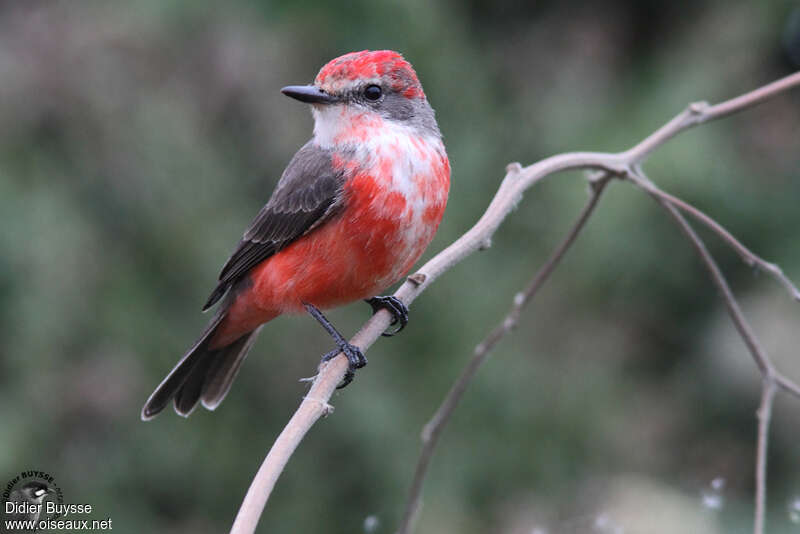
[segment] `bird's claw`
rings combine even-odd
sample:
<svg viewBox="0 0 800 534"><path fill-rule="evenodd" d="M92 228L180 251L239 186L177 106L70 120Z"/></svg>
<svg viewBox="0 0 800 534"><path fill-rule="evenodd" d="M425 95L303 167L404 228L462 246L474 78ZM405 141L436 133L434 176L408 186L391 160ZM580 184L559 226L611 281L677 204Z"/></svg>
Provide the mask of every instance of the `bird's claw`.
<svg viewBox="0 0 800 534"><path fill-rule="evenodd" d="M408 323L409 317L409 311L407 306L397 298L393 296L377 296L364 300L373 308L373 315L383 308L391 313L393 318L390 325L394 325L399 322L400 326L394 330L382 333L382 336L389 337L393 336L403 330Z"/></svg>
<svg viewBox="0 0 800 534"><path fill-rule="evenodd" d="M347 343L339 348L329 352L324 355L321 360L322 363L328 362L342 352L348 358L348 367L341 383L337 385L337 389L342 389L351 383L355 375L355 371L367 365L367 360L360 349L354 345Z"/></svg>

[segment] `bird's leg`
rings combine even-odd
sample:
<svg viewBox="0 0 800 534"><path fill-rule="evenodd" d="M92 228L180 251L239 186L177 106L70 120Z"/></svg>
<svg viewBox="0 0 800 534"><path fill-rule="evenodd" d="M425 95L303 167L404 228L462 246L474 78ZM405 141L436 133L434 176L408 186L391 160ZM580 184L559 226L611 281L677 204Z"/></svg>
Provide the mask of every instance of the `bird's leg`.
<svg viewBox="0 0 800 534"><path fill-rule="evenodd" d="M403 330L408 323L409 313L408 307L404 303L394 296L377 296L364 300L373 308L373 315L383 308L391 313L393 318L391 325L395 325L399 322L400 326L393 331L388 331L381 334L386 337L391 337Z"/></svg>
<svg viewBox="0 0 800 534"><path fill-rule="evenodd" d="M343 388L353 381L355 370L363 367L367 364L367 360L359 348L349 343L335 328L319 309L308 303L303 303L309 314L316 319L333 339L339 349L327 353L322 357L321 362L327 362L333 358L341 352L348 358L348 368L342 382L337 386L337 390Z"/></svg>

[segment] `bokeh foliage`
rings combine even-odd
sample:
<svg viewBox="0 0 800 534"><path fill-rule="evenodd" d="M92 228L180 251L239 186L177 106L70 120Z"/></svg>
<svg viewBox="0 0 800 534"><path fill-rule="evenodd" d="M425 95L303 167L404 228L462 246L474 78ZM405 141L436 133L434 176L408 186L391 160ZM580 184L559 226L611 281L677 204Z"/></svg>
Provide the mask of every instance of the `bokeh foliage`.
<svg viewBox="0 0 800 534"><path fill-rule="evenodd" d="M626 0L606 2L426 2L84 1L27 1L0 4L0 352L0 478L26 468L54 473L69 502L88 502L120 532L221 532L228 528L260 460L306 390L296 379L310 375L331 342L309 317L279 318L263 332L230 396L215 414L199 411L186 421L168 413L147 425L137 419L142 402L198 333L207 318L198 312L224 259L269 193L291 155L311 134L309 110L279 94L282 85L310 81L325 61L350 50L397 48L414 64L435 109L451 157L453 177L448 213L426 258L464 232L481 215L510 161L529 162L568 149L617 150L627 148L695 99L723 100L797 69L800 46L800 5L792 1L675 3ZM527 533L539 525L551 532L592 532L599 513L634 533L644 523L646 532L746 532L750 523L758 376L690 247L652 201L621 184L613 184L580 241L512 334L476 378L442 441L427 483L420 533ZM385 534L397 524L418 450L418 433L479 341L565 232L587 195L579 174L556 176L529 193L495 237L493 247L454 268L413 305L411 326L399 337L376 344L354 385L334 397L336 413L313 429L285 471L262 520L260 532L361 532L365 516L376 515ZM713 215L750 246L800 281L800 95L794 93L730 119L690 131L659 151L646 165L652 179ZM756 275L708 236L763 341L787 374L800 378L798 311L770 278ZM778 401L770 455L770 531L795 531L785 505L800 489L797 433L800 404ZM357 304L329 314L344 332L351 332L368 316L368 306ZM724 508L704 509L700 494L714 477L726 478Z"/></svg>

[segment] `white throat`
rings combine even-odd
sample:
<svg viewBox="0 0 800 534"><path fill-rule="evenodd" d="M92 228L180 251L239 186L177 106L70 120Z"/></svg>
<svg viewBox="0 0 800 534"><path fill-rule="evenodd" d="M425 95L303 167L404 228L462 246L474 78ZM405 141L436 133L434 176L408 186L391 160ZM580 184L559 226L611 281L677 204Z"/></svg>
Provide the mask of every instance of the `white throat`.
<svg viewBox="0 0 800 534"><path fill-rule="evenodd" d="M343 145L352 144L361 145L370 143L377 137L383 137L395 135L420 135L412 127L401 122L385 118L379 113L362 108L345 104L335 104L333 105L312 105L312 114L314 118L314 142L321 147L326 148Z"/></svg>
<svg viewBox="0 0 800 534"><path fill-rule="evenodd" d="M348 114L343 105L312 105L311 108L314 121L314 127L313 129L315 142L322 147L328 148L336 144L335 140L343 129L343 124L351 122L345 119Z"/></svg>

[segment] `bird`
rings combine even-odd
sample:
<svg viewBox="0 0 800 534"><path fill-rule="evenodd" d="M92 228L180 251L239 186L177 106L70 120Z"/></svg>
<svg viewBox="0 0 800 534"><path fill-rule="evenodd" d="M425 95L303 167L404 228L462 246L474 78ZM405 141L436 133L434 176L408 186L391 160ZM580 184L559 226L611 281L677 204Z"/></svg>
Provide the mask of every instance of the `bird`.
<svg viewBox="0 0 800 534"><path fill-rule="evenodd" d="M6 520L12 521L16 520L26 522L34 525L40 516L43 502L54 491L46 484L39 481L31 481L12 491L9 496L8 501L16 504L19 510L11 514L7 514Z"/></svg>
<svg viewBox="0 0 800 534"><path fill-rule="evenodd" d="M389 50L365 50L342 55L323 65L312 84L282 87L282 94L310 105L314 121L313 136L291 159L266 204L255 217L220 272L219 279L203 309L219 306L199 338L150 396L140 413L143 420L152 419L172 401L177 414L187 417L199 403L209 410L215 410L225 397L262 325L282 314L309 313L332 337L338 349L323 355L323 362L343 352L348 360L348 371L339 387L345 386L367 361L359 348L347 342L321 311L364 299L374 310L388 309L396 329L383 335L394 335L408 323L408 309L398 298L378 294L401 279L410 271L434 237L445 212L450 185L450 164L435 116L413 67L400 53Z"/></svg>

